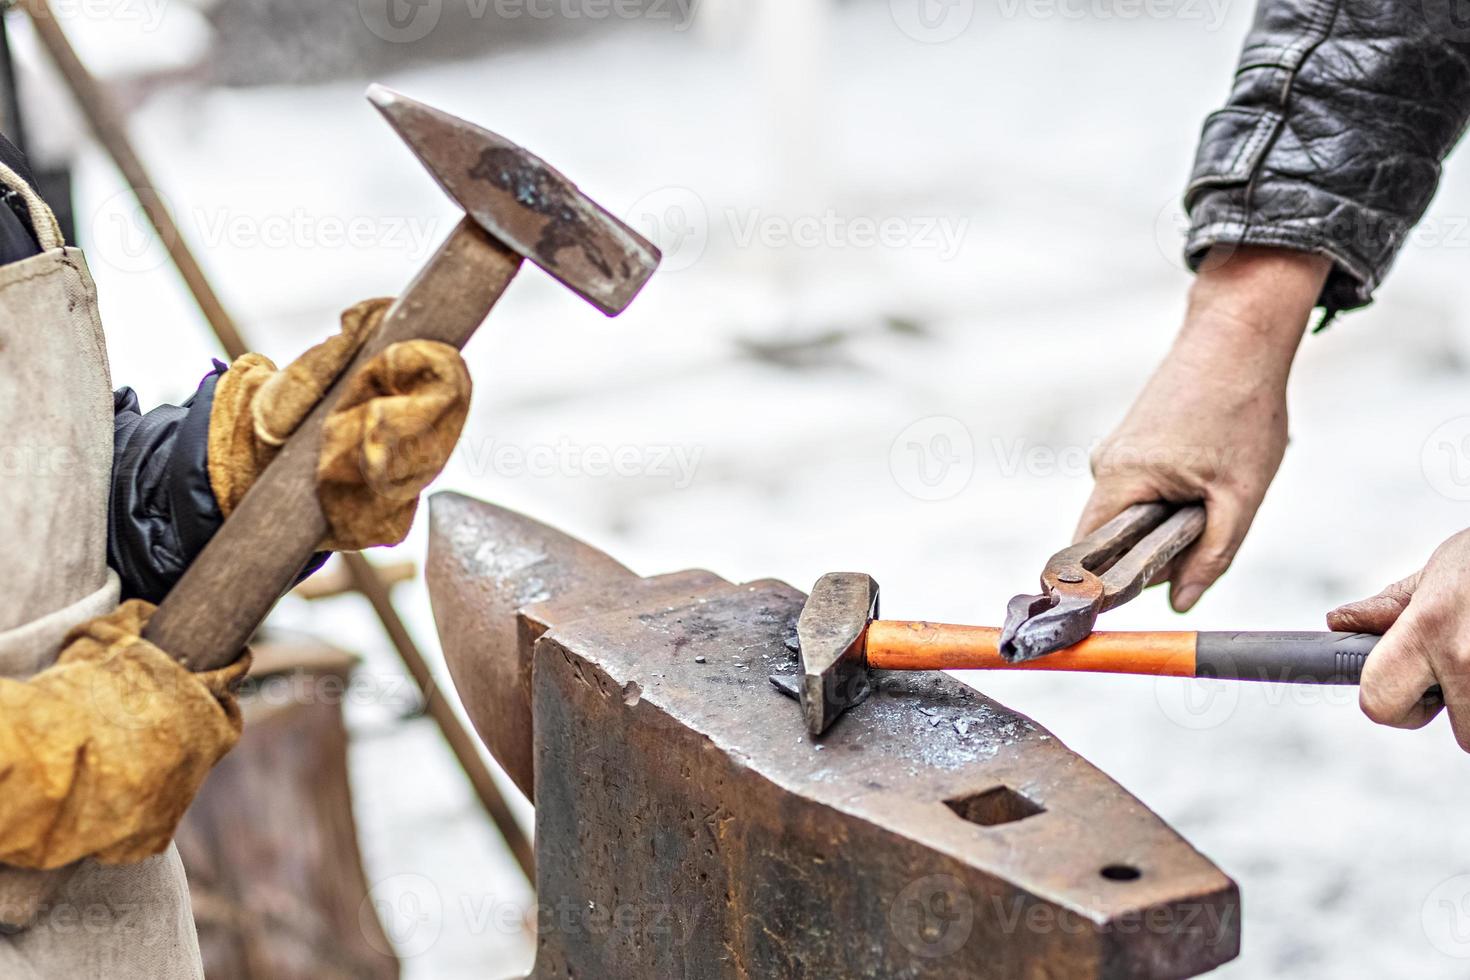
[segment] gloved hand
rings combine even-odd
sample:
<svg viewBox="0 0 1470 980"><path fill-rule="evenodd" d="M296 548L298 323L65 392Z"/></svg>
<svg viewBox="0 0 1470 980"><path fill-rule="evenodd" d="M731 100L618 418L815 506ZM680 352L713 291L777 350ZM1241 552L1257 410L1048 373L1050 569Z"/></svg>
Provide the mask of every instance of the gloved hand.
<svg viewBox="0 0 1470 980"><path fill-rule="evenodd" d="M468 412L472 382L458 350L443 343L419 340L393 344L346 381L347 391L326 422L317 473L319 498L330 529L324 550L349 551L402 542L413 520L419 493L436 477L452 453ZM282 371L260 353L238 358L216 385L208 442L209 477L217 500L226 517L374 331L393 301L387 298L361 302L343 313L341 332L309 350Z"/></svg>
<svg viewBox="0 0 1470 980"><path fill-rule="evenodd" d="M139 635L155 608L142 600L131 600L110 614L78 626L68 636L57 664L26 681L0 679L0 834L0 863L34 870L56 869L90 855L105 864L131 864L163 851L212 766L238 741L243 722L231 689L249 669L248 653L230 668L195 675Z"/></svg>

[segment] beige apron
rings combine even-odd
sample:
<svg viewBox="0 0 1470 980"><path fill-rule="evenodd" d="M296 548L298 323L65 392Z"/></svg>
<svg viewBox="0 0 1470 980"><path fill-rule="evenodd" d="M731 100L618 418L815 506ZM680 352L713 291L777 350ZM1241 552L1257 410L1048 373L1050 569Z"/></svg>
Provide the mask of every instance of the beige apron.
<svg viewBox="0 0 1470 980"><path fill-rule="evenodd" d="M72 626L115 609L119 595L118 577L106 565L107 510L113 445L113 419L110 375L94 287L80 250L65 247L51 211L18 176L0 163L0 182L25 196L44 254L0 268L0 537L5 552L0 565L0 675L24 679L53 663L65 634ZM0 979L12 980L171 980L203 977L183 867L173 846L164 854L133 866L110 868L84 861L57 894L42 905L29 929L0 937ZM26 873L0 869L0 892L25 880Z"/></svg>

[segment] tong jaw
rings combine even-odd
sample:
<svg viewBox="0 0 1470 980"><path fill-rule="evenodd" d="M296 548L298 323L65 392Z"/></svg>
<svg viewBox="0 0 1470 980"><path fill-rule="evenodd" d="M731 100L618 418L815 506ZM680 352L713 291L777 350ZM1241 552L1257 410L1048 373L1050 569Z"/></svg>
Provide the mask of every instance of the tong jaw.
<svg viewBox="0 0 1470 980"><path fill-rule="evenodd" d="M1076 544L1055 554L1048 562L1041 577L1042 595L1018 595L1010 601L1000 639L999 652L1008 663L1023 663L1075 645L1092 633L1098 615L1137 596L1173 559L1198 537L1205 525L1205 508L1195 505L1178 508L1166 503L1136 504Z"/></svg>
<svg viewBox="0 0 1470 980"><path fill-rule="evenodd" d="M1082 583L1065 583L1069 589L1076 589L1078 584L1086 586L1085 594L1074 594L1058 590L1043 577L1043 587L1046 591L1038 595L1018 595L1008 603L1006 620L1000 636L1000 653L1007 662L1017 664L1033 660L1079 643L1092 632L1103 598L1103 584L1098 576L1084 570Z"/></svg>

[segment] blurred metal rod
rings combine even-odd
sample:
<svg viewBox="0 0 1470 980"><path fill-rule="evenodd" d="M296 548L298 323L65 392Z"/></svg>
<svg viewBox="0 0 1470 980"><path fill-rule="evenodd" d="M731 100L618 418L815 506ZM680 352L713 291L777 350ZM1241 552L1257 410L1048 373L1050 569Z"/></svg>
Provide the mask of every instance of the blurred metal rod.
<svg viewBox="0 0 1470 980"><path fill-rule="evenodd" d="M529 881L535 883L535 861L534 848L500 793L478 747L478 743L463 726L450 703L439 694L439 685L430 667L419 651L392 602L389 588L378 575L372 563L361 553L342 553L341 557L353 579L356 588L372 605L397 651L422 693L426 712L438 725L487 811Z"/></svg>
<svg viewBox="0 0 1470 980"><path fill-rule="evenodd" d="M345 567L330 564L314 575L298 584L293 590L293 595L311 601L316 601L333 598L356 591L351 571ZM374 569L379 580L389 588L414 579L418 576L418 566L412 561L403 561L389 564L374 564Z"/></svg>
<svg viewBox="0 0 1470 980"><path fill-rule="evenodd" d="M61 28L47 0L22 0L17 4L27 11L42 43L65 80L95 136L122 173L222 346L233 359L250 350L223 306L156 191L127 134L123 118L101 86L82 63ZM422 693L428 714L434 719L478 797L529 881L534 883L534 851L527 836L498 789L473 737L468 733L449 704L437 692L436 679L392 603L387 585L380 579L373 564L362 554L342 554L355 590L368 599L389 638Z"/></svg>

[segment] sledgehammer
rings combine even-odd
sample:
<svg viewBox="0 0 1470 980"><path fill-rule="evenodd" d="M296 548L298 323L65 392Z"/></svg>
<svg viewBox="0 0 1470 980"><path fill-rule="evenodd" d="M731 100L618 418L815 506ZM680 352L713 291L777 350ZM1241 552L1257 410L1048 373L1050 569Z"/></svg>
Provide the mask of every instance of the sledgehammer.
<svg viewBox="0 0 1470 980"><path fill-rule="evenodd" d="M862 701L871 690L869 670L985 670L996 669L1070 671L1332 685L1359 684L1364 664L1380 638L1376 635L1315 632L1098 632L1069 648L1036 660L1012 664L1000 655L1000 628L879 620L879 586L871 576L860 573L830 573L816 582L798 620L801 672L797 677L773 676L776 686L800 699L810 734L821 735L845 709ZM1441 698L1438 686L1426 693L1426 698Z"/></svg>

